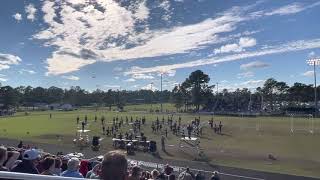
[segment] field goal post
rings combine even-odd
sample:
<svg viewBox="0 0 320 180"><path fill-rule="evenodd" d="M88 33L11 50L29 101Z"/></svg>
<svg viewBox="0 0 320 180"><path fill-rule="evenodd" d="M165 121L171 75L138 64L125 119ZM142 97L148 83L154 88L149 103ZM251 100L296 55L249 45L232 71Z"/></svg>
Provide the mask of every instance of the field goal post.
<svg viewBox="0 0 320 180"><path fill-rule="evenodd" d="M256 120L254 121L255 125L254 126L250 125L250 121L249 123L249 126L240 125L240 128L244 130L245 129L254 129L258 132L262 130L261 125L261 118L256 115L258 114L249 114L249 115L242 112L237 116L241 119L239 120L243 120L246 118L244 117L249 118L253 118ZM251 116L253 117L248 117Z"/></svg>
<svg viewBox="0 0 320 180"><path fill-rule="evenodd" d="M305 131L312 134L314 133L314 118L312 114L302 114L304 115L298 114L290 114L290 129L291 133L293 133L297 131ZM301 121L307 121L305 122L301 123L303 122ZM301 127L302 126L304 127Z"/></svg>

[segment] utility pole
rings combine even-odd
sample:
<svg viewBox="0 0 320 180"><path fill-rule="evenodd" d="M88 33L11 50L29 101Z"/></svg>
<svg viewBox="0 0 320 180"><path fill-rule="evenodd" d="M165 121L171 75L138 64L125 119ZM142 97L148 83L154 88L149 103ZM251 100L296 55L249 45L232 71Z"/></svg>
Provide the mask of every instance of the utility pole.
<svg viewBox="0 0 320 180"><path fill-rule="evenodd" d="M151 109L153 108L152 104L153 106L153 89L152 91L153 87L153 82L150 83L151 95Z"/></svg>
<svg viewBox="0 0 320 180"><path fill-rule="evenodd" d="M162 75L163 75L161 72L161 85L160 90L161 88L160 99L160 106L161 112L163 112L163 108L162 99Z"/></svg>
<svg viewBox="0 0 320 180"><path fill-rule="evenodd" d="M317 110L317 89L316 74L316 63L314 60L313 64L314 78L314 98L315 108L314 112L315 110L315 115L314 115L316 118Z"/></svg>

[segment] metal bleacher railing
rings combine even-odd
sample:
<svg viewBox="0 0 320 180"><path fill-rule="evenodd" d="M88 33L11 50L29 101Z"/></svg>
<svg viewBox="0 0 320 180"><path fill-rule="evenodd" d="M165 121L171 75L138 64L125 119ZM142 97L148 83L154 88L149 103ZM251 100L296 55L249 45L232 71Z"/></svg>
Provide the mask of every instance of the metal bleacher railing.
<svg viewBox="0 0 320 180"><path fill-rule="evenodd" d="M55 176L40 175L30 174L20 173L12 172L0 171L0 179L4 179L19 180L74 180L78 179L79 180L79 178L73 178L57 176Z"/></svg>
<svg viewBox="0 0 320 180"><path fill-rule="evenodd" d="M73 178L57 176L36 175L32 174L26 174L22 173L10 172L0 171L0 180L3 179L22 180L54 180L52 179L59 180L79 180L79 178ZM160 170L164 168L165 164L156 163L150 162L140 161L128 159L129 163L134 163L139 166L146 170L151 170L156 169ZM263 178L251 177L238 175L219 172L220 175L227 177L232 177L235 179L241 179L260 180L264 180ZM185 167L171 166L176 174L180 174L180 172L182 172L187 168ZM210 177L210 174L211 176L213 172L204 170L194 169L190 168L191 171L195 172L200 171L206 175L206 177Z"/></svg>

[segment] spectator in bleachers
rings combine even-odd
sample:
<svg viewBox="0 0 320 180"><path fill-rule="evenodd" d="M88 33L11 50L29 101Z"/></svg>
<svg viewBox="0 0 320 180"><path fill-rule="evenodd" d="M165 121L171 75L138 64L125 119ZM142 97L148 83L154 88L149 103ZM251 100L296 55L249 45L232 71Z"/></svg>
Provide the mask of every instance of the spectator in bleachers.
<svg viewBox="0 0 320 180"><path fill-rule="evenodd" d="M70 159L67 164L67 170L61 173L61 176L67 177L82 178L83 178L83 176L79 171L80 164L80 160L77 158L74 157Z"/></svg>
<svg viewBox="0 0 320 180"><path fill-rule="evenodd" d="M174 168L170 167L167 163L164 168L164 173L169 176L172 172L173 174L173 169Z"/></svg>
<svg viewBox="0 0 320 180"><path fill-rule="evenodd" d="M19 158L20 154L21 153L15 150L15 149L10 147L10 148L5 149L7 150L6 162L5 160L4 163L0 164L2 165L8 169L10 171L15 163L16 163L18 158Z"/></svg>
<svg viewBox="0 0 320 180"><path fill-rule="evenodd" d="M89 170L89 161L87 160L81 160L80 165L80 167L79 172L84 176L82 177L86 177L86 175Z"/></svg>
<svg viewBox="0 0 320 180"><path fill-rule="evenodd" d="M59 176L60 175L62 171L61 166L62 166L62 162L60 158L58 157L56 157L55 160L55 167L53 171L53 175L54 174Z"/></svg>
<svg viewBox="0 0 320 180"><path fill-rule="evenodd" d="M181 173L180 173L178 177L178 180L193 180L193 179L190 173L189 173L185 171Z"/></svg>
<svg viewBox="0 0 320 180"><path fill-rule="evenodd" d="M23 153L22 162L21 162L12 169L11 171L16 172L24 173L35 174L39 174L39 173L36 167L39 162L40 157L40 153L35 149L30 149L28 150L27 150Z"/></svg>
<svg viewBox="0 0 320 180"><path fill-rule="evenodd" d="M156 180L160 174L158 170L154 169L151 173L152 177L153 178L149 180Z"/></svg>
<svg viewBox="0 0 320 180"><path fill-rule="evenodd" d="M40 174L45 175L56 175L54 174L55 164L55 159L51 157L46 157L41 163L42 169L43 167L43 172Z"/></svg>
<svg viewBox="0 0 320 180"><path fill-rule="evenodd" d="M140 180L141 170L139 166L134 166L133 168L132 166L131 172L128 178L128 180Z"/></svg>
<svg viewBox="0 0 320 180"><path fill-rule="evenodd" d="M39 162L36 166L37 169L40 175L44 170L43 163L43 162L47 157L51 157L51 155L50 154L47 154L43 155L39 161Z"/></svg>
<svg viewBox="0 0 320 180"><path fill-rule="evenodd" d="M212 177L211 175L211 180L220 180L219 173L216 171L214 171Z"/></svg>
<svg viewBox="0 0 320 180"><path fill-rule="evenodd" d="M61 170L62 172L67 170L68 167L67 166L69 159L69 157L68 156L64 156L62 157L62 161Z"/></svg>
<svg viewBox="0 0 320 180"><path fill-rule="evenodd" d="M127 170L128 166L128 163L126 158L121 152L115 151L111 151L106 154L105 154L102 162L101 175L101 179L106 180L123 180L127 179L128 174Z"/></svg>
<svg viewBox="0 0 320 180"><path fill-rule="evenodd" d="M91 179L100 179L101 169L101 163L99 163L95 165L92 170L88 171L87 175L86 173L86 178Z"/></svg>
<svg viewBox="0 0 320 180"><path fill-rule="evenodd" d="M7 150L4 146L0 146L0 171L8 171L8 170L4 165L4 163L7 159Z"/></svg>
<svg viewBox="0 0 320 180"><path fill-rule="evenodd" d="M170 174L168 178L168 180L175 180L176 178L176 176L174 174Z"/></svg>
<svg viewBox="0 0 320 180"><path fill-rule="evenodd" d="M206 178L202 175L201 171L198 171L195 176L195 180L203 180Z"/></svg>
<svg viewBox="0 0 320 180"><path fill-rule="evenodd" d="M140 180L148 180L152 178L151 174L147 171L143 171L141 174Z"/></svg>

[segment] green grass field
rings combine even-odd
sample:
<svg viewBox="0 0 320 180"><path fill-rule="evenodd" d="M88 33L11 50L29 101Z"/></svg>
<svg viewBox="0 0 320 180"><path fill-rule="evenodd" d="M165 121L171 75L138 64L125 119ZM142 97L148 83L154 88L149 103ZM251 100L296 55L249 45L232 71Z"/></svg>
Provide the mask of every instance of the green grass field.
<svg viewBox="0 0 320 180"><path fill-rule="evenodd" d="M200 144L205 154L212 163L237 167L267 171L308 176L320 177L320 140L320 124L319 119L314 119L314 134L307 133L309 121L305 118L295 118L294 123L295 129L299 129L292 134L290 131L290 118L280 117L266 117L250 118L215 116L214 119L216 123L222 121L224 135L216 135L207 125L204 129ZM162 120L162 115L138 112L150 107L135 105L137 106L127 107L128 112L111 112L101 109L97 111L84 109L68 112L54 111L31 112L27 116L22 113L18 113L12 117L4 117L0 118L0 136L4 138L62 145L69 146L73 146L72 141L76 134L76 117L79 115L82 121L85 115L88 115L89 123L90 135L97 135L102 136L100 117L104 115L108 123L112 123L112 117L119 116L125 118L125 116L140 117L144 115L147 119L147 125L142 126L142 130L147 135L148 139L152 139L159 142L160 138L160 134L153 134L150 127L152 121L155 121L157 116ZM188 150L180 150L177 148L168 148L168 153L159 152L163 158L191 160L194 160L195 154ZM104 136L102 144L106 150L112 150L112 146L111 137ZM197 115L185 114L181 114L183 124L190 123ZM179 138L169 133L167 144L175 145L179 142ZM201 115L201 122L207 122L212 116ZM271 161L267 158L270 153L277 157L278 161ZM99 116L96 124L93 120L95 115ZM256 124L260 124L260 131L256 130ZM121 129L124 133L129 127L125 127ZM174 110L173 106L167 105L165 106ZM50 113L52 113L52 119L48 118ZM178 120L177 115L173 119ZM167 115L163 116L167 119Z"/></svg>

